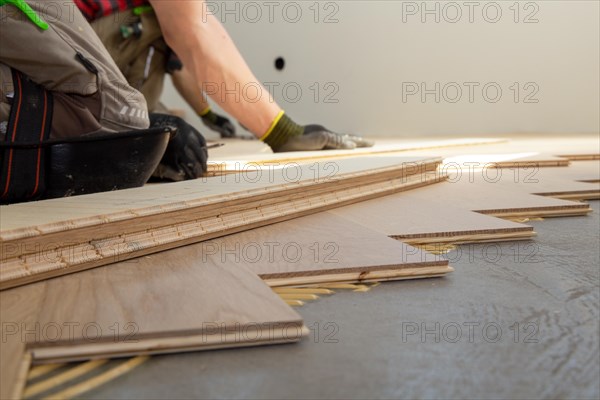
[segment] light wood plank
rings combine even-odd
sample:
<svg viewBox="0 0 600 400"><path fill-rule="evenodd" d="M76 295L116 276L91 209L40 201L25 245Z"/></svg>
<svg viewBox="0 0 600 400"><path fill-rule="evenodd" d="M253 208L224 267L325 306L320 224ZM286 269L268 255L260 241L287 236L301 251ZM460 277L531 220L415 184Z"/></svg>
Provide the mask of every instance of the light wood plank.
<svg viewBox="0 0 600 400"><path fill-rule="evenodd" d="M25 218L33 214L37 216L36 228L42 229L46 226L56 225L52 229L59 229L60 224L67 224L66 229L81 225L97 224L124 219L132 219L140 215L157 214L198 207L218 204L222 206L231 201L264 198L276 195L298 193L324 185L332 186L341 181L352 182L359 182L366 177L372 181L380 174L385 179L407 170L416 169L418 165L442 161L434 158L410 157L375 158L349 159L313 163L301 166L291 165L286 168L275 168L259 173L235 174L222 177L206 178L163 185L152 185L146 187L67 198L17 204L0 207L1 220L0 225L1 238L5 241L6 233L30 228L30 223ZM82 212L66 219L60 212L75 212L82 209Z"/></svg>
<svg viewBox="0 0 600 400"><path fill-rule="evenodd" d="M2 339L0 343L0 399L9 399L18 397L25 382L19 379L20 367L25 357L27 341L39 339L39 332L35 325L37 312L44 301L45 281L37 284L14 290L0 292L0 323L2 327Z"/></svg>
<svg viewBox="0 0 600 400"><path fill-rule="evenodd" d="M458 243L478 241L526 239L534 233L531 227L491 217L491 215L532 217L539 216L584 215L590 211L588 205L551 198L531 195L535 193L551 196L573 195L577 198L591 198L599 192L599 185L575 181L583 179L597 180L600 176L600 163L596 161L580 161L568 167L540 168L530 166L509 170L465 168L458 173L449 172L451 176L449 182L436 186L388 196L335 209L331 212L392 237L411 243L438 243L445 240Z"/></svg>
<svg viewBox="0 0 600 400"><path fill-rule="evenodd" d="M334 152L304 152L277 154L270 154L268 149L248 141L237 141L211 152L211 169L215 173L229 172L273 162L309 162L315 159L324 159L342 156L400 154L409 150L411 155L428 156L433 154L447 158L459 157L469 162L478 162L483 165L494 163L497 167L508 168L522 166L526 163L540 167L567 166L570 160L581 160L600 159L600 144L597 134L576 134L564 137L515 133L503 135L503 138L462 138L458 139L434 138L425 138L418 141L402 139L374 138L376 144L373 148Z"/></svg>
<svg viewBox="0 0 600 400"><path fill-rule="evenodd" d="M449 272L447 260L420 250L333 214L325 212L200 243L190 247L196 248L196 257L206 262L222 266L229 265L238 265L252 271L269 282L280 280L292 280L298 285L318 282L320 276L322 282L349 280L351 275L356 282L384 271L389 276L394 271L398 271L401 277L404 269L424 269L438 267L441 274ZM339 273L343 278L336 277Z"/></svg>
<svg viewBox="0 0 600 400"><path fill-rule="evenodd" d="M486 241L515 239L513 240L529 239L535 235L533 227L466 210L456 205L445 197L430 197L416 196L409 192L392 195L335 209L330 212L396 239L409 243L429 243L452 242L468 243Z"/></svg>
<svg viewBox="0 0 600 400"><path fill-rule="evenodd" d="M366 157L364 156L399 154L418 151L431 151L435 153L441 149L447 148L460 149L470 148L474 146L487 146L507 142L507 139L497 138L447 138L434 137L430 138L422 138L418 140L388 139L376 139L374 147L349 150L312 151L277 153L273 153L267 145L258 141L236 140L224 140L225 146L209 151L209 171L217 173L241 171L266 165L293 163L309 163L318 160L330 160L342 158Z"/></svg>
<svg viewBox="0 0 600 400"><path fill-rule="evenodd" d="M261 226L396 192L406 190L440 181L445 177L434 172L439 160L427 159L425 163L411 162L386 161L382 164L377 162L363 169L353 166L347 169L360 172L344 174L338 179L317 180L318 184L309 181L306 186L296 186L266 195L264 190L248 198L246 192L233 202L217 203L195 208L192 201L186 201L184 206L178 203L168 203L179 210L166 214L160 209L135 209L135 217L121 218L123 213L118 213L119 218L110 218L105 215L98 215L92 223L91 218L74 230L71 221L66 221L58 228L53 224L3 231L2 254L5 265L0 272L0 288L6 288L122 260ZM374 165L389 165L378 169L369 169ZM200 198L197 203L206 203L206 199ZM236 191L231 196L239 196Z"/></svg>
<svg viewBox="0 0 600 400"><path fill-rule="evenodd" d="M2 398L8 398L17 389L17 368L26 350L31 352L34 361L61 362L74 360L209 349L292 342L299 340L306 332L301 317L291 309L255 274L238 265L217 265L201 262L193 248L184 247L172 252L165 252L118 264L115 268L104 267L5 291L0 294L0 302L3 332L8 339L0 344L0 354ZM13 334L7 334L5 327L17 329Z"/></svg>

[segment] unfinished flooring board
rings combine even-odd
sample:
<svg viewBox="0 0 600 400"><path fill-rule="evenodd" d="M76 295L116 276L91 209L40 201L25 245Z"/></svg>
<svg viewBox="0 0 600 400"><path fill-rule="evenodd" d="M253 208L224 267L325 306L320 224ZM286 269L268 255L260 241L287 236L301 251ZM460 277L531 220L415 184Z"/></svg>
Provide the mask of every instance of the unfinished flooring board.
<svg viewBox="0 0 600 400"><path fill-rule="evenodd" d="M0 225L3 240L9 235L36 235L34 226L44 234L86 226L157 214L165 216L170 212L210 206L223 208L234 202L264 200L286 196L335 190L340 187L350 187L362 184L410 176L434 169L442 160L434 157L369 157L364 158L329 161L304 165L289 165L285 167L270 167L264 170L219 177L205 178L161 185L151 185L147 187L10 205L0 207L2 218Z"/></svg>
<svg viewBox="0 0 600 400"><path fill-rule="evenodd" d="M597 174L572 165L565 167L551 167L541 168L529 165L523 165L513 168L504 169L494 168L465 168L460 170L451 164L446 164L439 169L449 174L449 182L461 187L465 187L477 185L488 188L495 193L503 189L510 192L518 192L528 194L535 194L559 198L580 200L597 199L600 195L600 186L595 178ZM585 178L579 177L589 177L590 182L586 182ZM591 163L587 161L577 163Z"/></svg>
<svg viewBox="0 0 600 400"><path fill-rule="evenodd" d="M275 177L264 175L256 182L243 181L238 175L166 185L2 207L0 211L2 218L0 236L3 264L0 273L0 288L7 288L155 252L302 216L348 204L442 181L446 177L435 172L440 159L379 158L379 159L342 160L317 165L320 170L308 165L292 169L301 176L318 177L289 183L288 169L275 171Z"/></svg>
<svg viewBox="0 0 600 400"><path fill-rule="evenodd" d="M527 166L545 167L568 166L570 161L583 160L600 160L600 141L597 134L579 134L562 137L534 134L509 134L499 138L474 138L446 139L439 137L412 141L404 139L372 138L376 143L373 148L351 150L270 154L270 150L252 142L238 140L231 142L231 146L227 145L211 152L211 172L218 174L256 168L261 165L309 162L316 159L322 159L352 156L382 156L410 151L410 155L427 156L434 154L446 158L459 157L466 162L477 162L483 165L494 164L500 168L511 168Z"/></svg>
<svg viewBox="0 0 600 400"><path fill-rule="evenodd" d="M578 161L573 163L567 168L552 168L541 170L536 174L535 179L538 184L533 193L564 199L587 200L591 200L600 198L600 161ZM520 186L526 186L522 182Z"/></svg>
<svg viewBox="0 0 600 400"><path fill-rule="evenodd" d="M584 182L591 181L596 182L600 180L600 160L585 160L581 161L572 162L569 168L557 168L550 170L553 177L571 181Z"/></svg>
<svg viewBox="0 0 600 400"><path fill-rule="evenodd" d="M15 290L0 292L0 323L2 327L2 340L0 344L0 399L17 399L21 397L21 393L26 377L22 376L22 369L28 370L30 362L30 356L26 350L26 341L40 336L38 330L32 329L33 334L25 332L23 328L35 326L36 316L43 303L43 293L38 286L32 285Z"/></svg>
<svg viewBox="0 0 600 400"><path fill-rule="evenodd" d="M469 153L456 155L453 153L449 154L444 160L444 164L453 165L460 165L467 169L474 166L481 168L521 168L525 169L532 168L561 167L566 167L570 165L569 159L541 153L530 152L516 153L504 152L496 149L497 153Z"/></svg>
<svg viewBox="0 0 600 400"><path fill-rule="evenodd" d="M357 282L377 280L389 280L412 279L443 275L452 271L447 260L392 239L386 236L328 212L324 212L200 243L189 246L197 249L197 257L206 262L218 265L238 265L254 272L271 286L293 286L341 282Z"/></svg>
<svg viewBox="0 0 600 400"><path fill-rule="evenodd" d="M329 212L409 244L458 243L470 243L494 241L521 240L531 239L535 234L532 227L498 218L470 211L454 206L444 197L423 198L414 196L408 193L392 195L335 209Z"/></svg>
<svg viewBox="0 0 600 400"><path fill-rule="evenodd" d="M309 163L318 160L329 160L349 157L398 154L426 150L435 153L438 149L451 148L468 148L472 146L479 146L503 143L508 139L498 138L455 138L431 137L414 140L392 139L375 139L374 147L349 150L307 151L297 152L273 153L269 147L262 142L236 139L221 141L225 146L209 150L209 173L222 173L242 171L266 165L283 165L289 163Z"/></svg>
<svg viewBox="0 0 600 400"><path fill-rule="evenodd" d="M575 181L577 177L597 177L599 164L594 160L563 168L520 168L513 170L481 169L465 170L453 177L450 171L450 181L431 188L425 188L396 195L392 195L335 209L331 212L392 237L414 244L447 242L463 242L526 239L534 234L531 227L471 212L471 210L498 216L528 217L545 216L580 215L589 212L589 205L533 196L530 194L542 194L546 196L596 196L599 186Z"/></svg>
<svg viewBox="0 0 600 400"><path fill-rule="evenodd" d="M462 171L462 176L458 175L458 185L467 185L472 184L484 186L496 191L500 190L496 186L501 187L508 191L520 191L524 193L541 195L565 199L588 200L600 198L600 184L596 183L589 183L577 178L579 176L597 177L599 172L595 171L592 164L597 161L580 162L583 166L556 167L542 168L527 166L518 167L513 169L478 169Z"/></svg>
<svg viewBox="0 0 600 400"><path fill-rule="evenodd" d="M441 148L436 151L436 155L443 157L447 163L451 158L460 163L468 162L477 164L481 167L487 165L496 164L501 167L512 168L516 166L522 166L527 163L541 167L566 166L569 161L573 161L591 159L600 159L600 140L598 134L588 134L570 135L566 137L526 134L505 135L506 140L502 142L466 148ZM425 156L431 153L427 150L415 150L410 155Z"/></svg>
<svg viewBox="0 0 600 400"><path fill-rule="evenodd" d="M434 186L421 188L411 192L411 197L417 202L433 199L441 199L447 204L467 210L498 217L521 217L525 218L540 217L571 216L585 215L592 211L588 204L529 194L522 188L515 185L504 185L476 182L460 181L455 183L447 182Z"/></svg>
<svg viewBox="0 0 600 400"><path fill-rule="evenodd" d="M568 167L540 168L533 167L509 169L481 168L473 167L461 169L450 169L447 164L439 168L450 175L448 181L435 188L412 191L409 195L417 201L440 200L452 206L496 216L509 217L541 217L583 215L591 211L588 204L558 199L563 198L578 200L597 198L600 193L600 184L581 182L580 177L588 177L592 180L599 176L597 161L583 161L574 163Z"/></svg>
<svg viewBox="0 0 600 400"><path fill-rule="evenodd" d="M4 334L9 340L1 343L0 359L2 386L2 398L9 398L24 383L17 379L17 368L27 354L31 354L33 362L59 362L76 360L260 345L299 341L307 332L300 316L288 306L254 273L238 265L203 263L196 249L190 246L121 263L111 267L105 267L0 292L1 320Z"/></svg>

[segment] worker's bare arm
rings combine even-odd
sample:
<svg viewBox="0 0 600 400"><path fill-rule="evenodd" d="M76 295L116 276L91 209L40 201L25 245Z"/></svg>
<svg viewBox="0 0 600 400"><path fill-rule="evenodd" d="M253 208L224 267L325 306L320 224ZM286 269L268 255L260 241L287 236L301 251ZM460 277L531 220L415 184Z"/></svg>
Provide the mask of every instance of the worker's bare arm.
<svg viewBox="0 0 600 400"><path fill-rule="evenodd" d="M208 102L201 90L201 83L192 74L190 69L185 66L180 70L174 71L171 75L173 83L178 92L191 107L197 115L201 115L209 106Z"/></svg>
<svg viewBox="0 0 600 400"><path fill-rule="evenodd" d="M187 103L192 107L195 112L202 120L207 127L220 134L222 138L235 136L235 127L229 119L212 111L198 81L185 65L181 70L173 71L171 75L174 86Z"/></svg>
<svg viewBox="0 0 600 400"><path fill-rule="evenodd" d="M230 37L220 22L208 11L204 0L150 0L158 17L165 39L189 70L211 98L258 137L260 137L266 132L281 109L271 98L268 92L259 82L249 68ZM260 97L256 94L260 89Z"/></svg>

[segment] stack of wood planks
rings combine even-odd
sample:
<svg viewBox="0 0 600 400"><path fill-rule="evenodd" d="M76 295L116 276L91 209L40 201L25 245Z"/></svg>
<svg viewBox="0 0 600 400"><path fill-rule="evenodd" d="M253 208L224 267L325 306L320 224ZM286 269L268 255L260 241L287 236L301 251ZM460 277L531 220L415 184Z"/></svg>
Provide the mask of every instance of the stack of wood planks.
<svg viewBox="0 0 600 400"><path fill-rule="evenodd" d="M3 264L0 270L0 290L11 287L176 247L290 219L333 208L442 181L446 177L436 172L440 158L392 158L369 159L358 158L303 165L293 165L251 174L237 174L172 184L46 201L13 205L0 208L0 258Z"/></svg>

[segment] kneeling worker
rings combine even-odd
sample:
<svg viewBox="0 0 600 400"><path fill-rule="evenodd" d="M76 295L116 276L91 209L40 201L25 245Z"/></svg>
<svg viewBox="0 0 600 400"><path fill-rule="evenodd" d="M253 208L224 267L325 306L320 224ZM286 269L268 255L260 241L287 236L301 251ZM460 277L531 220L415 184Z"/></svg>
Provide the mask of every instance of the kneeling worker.
<svg viewBox="0 0 600 400"><path fill-rule="evenodd" d="M152 57L146 54L144 75L137 82L121 72L132 65L117 66L86 20L66 2L53 3L51 8L45 1L0 0L0 78L2 82L0 97L0 162L2 166L0 185L0 202L5 203L141 186L159 163L180 173L186 178L197 178L206 167L206 144L201 135L188 125L171 117L149 112L160 111L158 104L162 83L144 97L136 88L145 94L144 86L153 71ZM207 12L203 1L152 1L160 33L150 44L162 39L180 56L190 81L215 83L219 89L210 96L225 110L276 151L312 150L366 146L371 145L360 137L336 134L318 125L301 126L292 121L271 98L262 97L258 102L242 101L227 101L226 88L257 82L221 24ZM96 18L118 11L127 11L129 6L143 4L144 0L116 0L110 1L85 1ZM170 126L179 127L179 132L169 141ZM163 63L159 69L163 77L166 69ZM148 53L159 47L146 46ZM141 62L139 53L133 62ZM143 19L155 14L141 14Z"/></svg>

